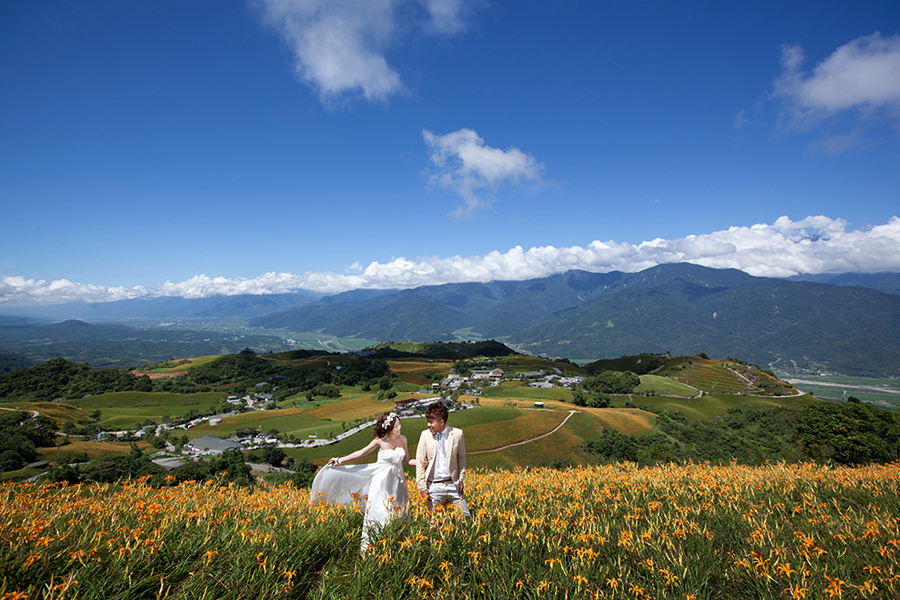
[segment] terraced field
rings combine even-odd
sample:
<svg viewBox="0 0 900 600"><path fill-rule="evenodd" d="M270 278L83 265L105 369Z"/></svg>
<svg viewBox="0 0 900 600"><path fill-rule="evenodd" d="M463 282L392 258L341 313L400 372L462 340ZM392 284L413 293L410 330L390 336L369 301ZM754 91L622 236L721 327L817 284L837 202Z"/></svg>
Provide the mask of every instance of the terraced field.
<svg viewBox="0 0 900 600"><path fill-rule="evenodd" d="M795 397L774 397L770 398L750 397L732 394L705 394L699 398L691 398L656 396L644 398L635 396L633 403L640 407L648 405L653 406L655 410L672 410L681 412L690 420L711 420L725 415L730 408L747 404L777 406L798 407L804 404L819 402L814 397L807 395Z"/></svg>
<svg viewBox="0 0 900 600"><path fill-rule="evenodd" d="M388 360L387 363L392 372L398 376L401 380L423 386L429 385L434 382L439 381L448 374L453 364L449 361L435 360L419 360L405 359L403 360ZM439 378L435 380L432 375L436 373L439 374Z"/></svg>
<svg viewBox="0 0 900 600"><path fill-rule="evenodd" d="M698 390L690 385L676 381L670 378L649 374L640 376L641 383L635 391L636 393L641 394L651 393L663 396L684 396L689 397L698 395Z"/></svg>
<svg viewBox="0 0 900 600"><path fill-rule="evenodd" d="M794 395L798 393L793 387L752 366L734 362L691 357L671 360L658 374L701 390L706 393L745 394L764 396L777 396Z"/></svg>

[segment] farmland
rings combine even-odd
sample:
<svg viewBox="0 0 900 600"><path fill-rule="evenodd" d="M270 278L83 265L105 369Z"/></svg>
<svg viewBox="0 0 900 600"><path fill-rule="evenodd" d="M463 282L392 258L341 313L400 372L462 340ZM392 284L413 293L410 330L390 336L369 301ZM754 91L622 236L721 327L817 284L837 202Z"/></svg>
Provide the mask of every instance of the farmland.
<svg viewBox="0 0 900 600"><path fill-rule="evenodd" d="M604 362L652 368L653 372L641 375L634 393L609 393L605 405L576 405L572 388L531 386L528 379L542 372L571 375L587 371L567 363L519 355L447 359L407 356L400 353L371 370L363 358L302 350L262 356L183 359L144 366L141 371L159 378L145 383L154 389L185 388L224 377L227 383L211 391L188 392L134 391L96 393L63 402L8 401L3 407L34 410L54 419L69 437L61 437L57 457L65 453L95 458L104 446L112 454L128 454L130 446L93 442L96 430L134 430L149 424L192 421L189 429L169 429L169 454L154 452L157 457L179 458L181 445L207 435L231 440L250 431L279 436L286 461L309 461L320 466L331 456L347 454L369 443L372 428L349 434L350 430L394 408L394 402L429 398L432 384L443 380L456 369L497 368L506 374L498 386L476 378L451 395L464 410L452 413L450 423L465 430L470 466L492 470L544 466L590 466L623 459L651 465L660 460L697 460L728 461L729 456L743 456L757 465L769 451L770 458L791 460L844 451L810 446L794 449L794 416L804 407L823 403L756 368L739 361L643 354ZM225 401L234 389L256 390L260 384L278 395L262 410L239 409ZM758 415L746 407L770 411L787 410L786 428L757 430ZM424 418L403 418L403 428L413 454L425 425ZM609 453L613 439L597 442L610 431L633 439L634 449ZM316 395L321 383L339 376L353 383L333 387L333 396ZM57 363L71 382L88 375L81 366ZM871 415L849 417L861 436L869 435ZM31 470L5 473L4 479L18 479L38 474ZM439 353L448 349L406 345L407 348ZM259 449L246 455L253 463L262 461ZM318 388L290 387L311 380ZM119 383L123 376L112 372L107 379ZM803 427L820 428L806 416ZM53 448L39 454L53 461ZM159 439L151 440L157 450L166 445ZM324 445L317 445L336 436L344 438ZM279 372L288 376L276 381L271 377ZM283 391L275 383L290 382ZM719 441L698 445L698 439ZM81 444L93 444L84 451L79 450ZM140 448L151 451L146 441Z"/></svg>
<svg viewBox="0 0 900 600"><path fill-rule="evenodd" d="M813 394L818 398L836 402L844 401L850 396L887 408L891 408L900 405L900 379L878 379L858 377L851 377L831 375L815 377L803 376L789 380L808 393Z"/></svg>

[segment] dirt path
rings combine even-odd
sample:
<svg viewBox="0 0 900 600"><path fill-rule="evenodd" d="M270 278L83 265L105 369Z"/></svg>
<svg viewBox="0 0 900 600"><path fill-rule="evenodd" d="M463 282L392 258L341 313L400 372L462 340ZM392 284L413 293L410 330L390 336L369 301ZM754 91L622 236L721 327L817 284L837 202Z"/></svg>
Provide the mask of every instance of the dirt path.
<svg viewBox="0 0 900 600"><path fill-rule="evenodd" d="M12 408L0 407L0 410L14 411L21 412L30 412L32 415L32 419L37 417L41 414L37 410Z"/></svg>
<svg viewBox="0 0 900 600"><path fill-rule="evenodd" d="M540 439L550 436L564 426L569 419L575 414L582 411L570 410L568 414L561 423L548 432L529 439L492 449L468 452L470 455L494 452L504 450L513 447L531 443Z"/></svg>

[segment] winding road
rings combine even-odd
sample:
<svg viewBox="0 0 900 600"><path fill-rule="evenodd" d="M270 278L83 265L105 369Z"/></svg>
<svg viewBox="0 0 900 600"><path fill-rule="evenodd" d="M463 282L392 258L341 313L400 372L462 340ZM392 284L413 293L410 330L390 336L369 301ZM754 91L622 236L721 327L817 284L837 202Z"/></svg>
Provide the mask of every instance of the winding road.
<svg viewBox="0 0 900 600"><path fill-rule="evenodd" d="M496 448L486 450L472 451L468 452L469 455L480 454L501 451L513 447L528 444L551 435L557 431L566 424L566 423L573 415L582 412L575 410L570 410L568 414L561 423L548 432L523 441L517 442Z"/></svg>

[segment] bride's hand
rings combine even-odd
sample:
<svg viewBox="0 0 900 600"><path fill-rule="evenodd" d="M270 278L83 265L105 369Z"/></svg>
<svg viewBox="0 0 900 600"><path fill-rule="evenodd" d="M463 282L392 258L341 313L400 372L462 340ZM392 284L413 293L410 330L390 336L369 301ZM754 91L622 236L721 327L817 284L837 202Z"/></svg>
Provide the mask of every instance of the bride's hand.
<svg viewBox="0 0 900 600"><path fill-rule="evenodd" d="M336 466L340 466L341 463L339 458L335 457L328 460L327 466L331 466L332 467Z"/></svg>

